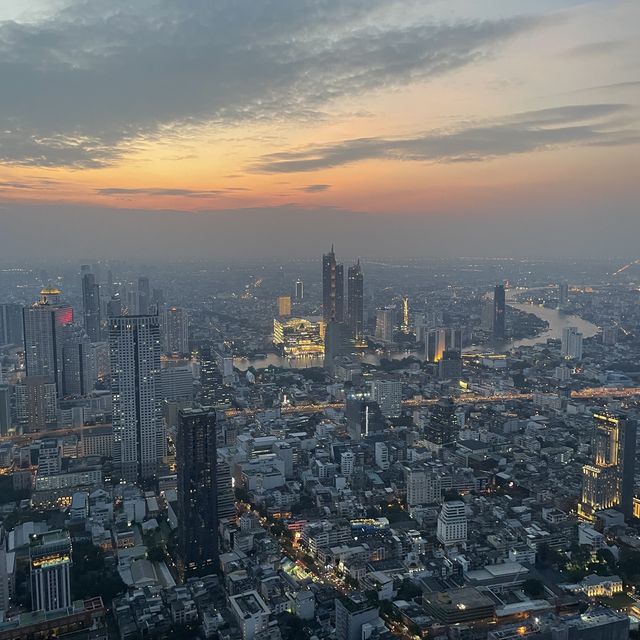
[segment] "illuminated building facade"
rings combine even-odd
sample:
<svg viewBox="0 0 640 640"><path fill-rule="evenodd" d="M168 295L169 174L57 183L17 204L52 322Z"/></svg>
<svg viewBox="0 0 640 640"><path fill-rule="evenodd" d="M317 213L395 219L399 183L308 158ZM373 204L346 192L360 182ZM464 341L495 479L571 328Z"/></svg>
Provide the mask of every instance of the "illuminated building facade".
<svg viewBox="0 0 640 640"><path fill-rule="evenodd" d="M279 296L277 299L278 316L283 317L287 317L291 316L292 305L291 296Z"/></svg>
<svg viewBox="0 0 640 640"><path fill-rule="evenodd" d="M442 360L445 352L451 350L461 351L462 347L462 329L441 327L434 329L425 332L425 357L429 362L438 363Z"/></svg>
<svg viewBox="0 0 640 640"><path fill-rule="evenodd" d="M60 302L60 291L56 289L43 289L39 301L30 306L23 309L23 320L25 359L26 370L27 376L44 376L51 382L55 383L58 396L63 397L63 358L64 336L65 329L73 323L73 308Z"/></svg>
<svg viewBox="0 0 640 640"><path fill-rule="evenodd" d="M627 518L633 517L634 479L636 456L636 440L637 424L634 420L623 414L604 412L594 415L595 429L592 444L594 463L583 466L583 481L581 501L578 508L579 515L591 520L595 511L613 507L619 508Z"/></svg>
<svg viewBox="0 0 640 640"><path fill-rule="evenodd" d="M70 576L71 554L71 542L68 532L56 530L35 536L31 541L30 548L30 574L32 609L36 611L54 611L72 606Z"/></svg>
<svg viewBox="0 0 640 640"><path fill-rule="evenodd" d="M344 321L344 274L343 265L336 262L333 245L329 254L323 254L323 271L322 275L323 289L323 318L325 323L333 320L339 322Z"/></svg>
<svg viewBox="0 0 640 640"><path fill-rule="evenodd" d="M356 264L348 268L347 288L348 290L348 324L353 338L357 340L362 340L364 325L364 286L363 275L359 260Z"/></svg>
<svg viewBox="0 0 640 640"><path fill-rule="evenodd" d="M164 430L162 421L159 389L160 361L160 332L158 316L122 316L109 319L109 342L110 348L113 427L114 437L113 460L121 469L121 476L124 480L133 482L154 477L164 452Z"/></svg>
<svg viewBox="0 0 640 640"><path fill-rule="evenodd" d="M273 344L279 348L284 356L288 357L317 356L324 356L324 324L320 321L302 318L293 318L285 319L275 318L274 323L274 329Z"/></svg>
<svg viewBox="0 0 640 640"><path fill-rule="evenodd" d="M409 298L406 294L402 298L402 314L401 331L406 334L410 332L410 319L409 302Z"/></svg>

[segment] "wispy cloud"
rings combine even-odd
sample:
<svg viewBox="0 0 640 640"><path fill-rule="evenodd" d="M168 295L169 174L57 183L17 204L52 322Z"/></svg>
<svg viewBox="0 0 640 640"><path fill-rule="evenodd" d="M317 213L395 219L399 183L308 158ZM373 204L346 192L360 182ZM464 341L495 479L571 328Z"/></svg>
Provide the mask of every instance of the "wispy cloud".
<svg viewBox="0 0 640 640"><path fill-rule="evenodd" d="M300 189L307 193L317 193L326 191L330 189L332 185L326 184L310 184Z"/></svg>
<svg viewBox="0 0 640 640"><path fill-rule="evenodd" d="M111 187L107 188L96 189L96 193L103 196L122 197L147 196L154 197L182 197L200 199L228 195L235 192L248 190L243 188L200 190L181 188L160 188L156 187L140 188L127 188Z"/></svg>
<svg viewBox="0 0 640 640"><path fill-rule="evenodd" d="M269 173L288 173L316 171L373 159L389 159L411 161L470 162L568 145L588 145L611 146L638 142L640 135L626 116L632 108L625 104L589 104L585 105L571 105L515 114L496 121L475 123L450 130L428 132L417 136L397 138L384 138L380 137L352 139L328 145L320 145L265 155L252 166L253 171Z"/></svg>
<svg viewBox="0 0 640 640"><path fill-rule="evenodd" d="M40 22L0 22L0 162L32 166L101 167L119 161L139 139L151 138L188 124L315 118L337 99L380 88L399 86L453 71L484 57L505 41L540 24L538 16L435 24L425 11L410 21L403 21L402 3L397 0L206 0L91 0L69 0L68 6Z"/></svg>

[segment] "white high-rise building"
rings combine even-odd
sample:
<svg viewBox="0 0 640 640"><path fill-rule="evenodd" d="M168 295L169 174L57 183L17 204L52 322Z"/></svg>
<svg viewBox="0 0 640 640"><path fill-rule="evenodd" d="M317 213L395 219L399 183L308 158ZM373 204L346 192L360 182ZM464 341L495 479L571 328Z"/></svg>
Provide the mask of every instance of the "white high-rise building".
<svg viewBox="0 0 640 640"><path fill-rule="evenodd" d="M377 466L382 470L388 470L390 465L389 452L388 448L386 444L382 442L376 442L375 447L375 461Z"/></svg>
<svg viewBox="0 0 640 640"><path fill-rule="evenodd" d="M583 353L583 334L579 332L576 327L565 327L562 332L561 351L561 356L567 359L581 360Z"/></svg>
<svg viewBox="0 0 640 640"><path fill-rule="evenodd" d="M371 397L378 404L383 415L388 418L400 416L402 408L402 385L400 381L391 379L380 379L372 382L371 388L372 392Z"/></svg>
<svg viewBox="0 0 640 640"><path fill-rule="evenodd" d="M29 548L32 610L37 611L53 611L72 606L70 579L71 551L71 541L68 533L60 530L54 530L37 536L31 540Z"/></svg>
<svg viewBox="0 0 640 640"><path fill-rule="evenodd" d="M157 316L123 316L109 318L109 335L112 391L114 444L113 449L114 462L120 466L122 479L129 481L137 481L154 476L163 457L165 439L161 414L160 393L160 330Z"/></svg>
<svg viewBox="0 0 640 640"><path fill-rule="evenodd" d="M440 542L446 546L463 543L467 541L467 523L466 508L464 502L460 500L444 502L437 520L437 537Z"/></svg>
<svg viewBox="0 0 640 640"><path fill-rule="evenodd" d="M167 353L189 354L189 318L188 313L185 309L177 307L171 307L162 312L162 331L163 351Z"/></svg>
<svg viewBox="0 0 640 640"><path fill-rule="evenodd" d="M406 477L407 495L407 503L410 507L415 506L437 503L441 502L442 492L442 484L439 476L432 470L424 466L415 468L408 468Z"/></svg>
<svg viewBox="0 0 640 640"><path fill-rule="evenodd" d="M350 451L346 451L341 454L340 463L340 467L341 475L348 477L352 475L354 470L355 464L355 457L354 453Z"/></svg>

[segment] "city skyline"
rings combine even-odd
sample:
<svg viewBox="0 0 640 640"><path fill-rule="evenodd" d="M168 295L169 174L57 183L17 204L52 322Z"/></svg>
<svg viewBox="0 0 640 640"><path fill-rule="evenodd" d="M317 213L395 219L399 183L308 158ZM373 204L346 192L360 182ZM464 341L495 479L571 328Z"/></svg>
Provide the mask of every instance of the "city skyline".
<svg viewBox="0 0 640 640"><path fill-rule="evenodd" d="M637 258L633 237L640 229L635 207L638 192L633 160L638 154L638 5L632 1L578 2L572 0L514 3L430 2L325 2L279 0L257 12L247 4L196 3L188 9L173 0L82 4L76 0L11 0L0 7L0 50L7 52L0 76L7 97L0 106L0 215L9 232L0 238L0 251L9 258L27 254L49 257L103 255L110 243L112 254L150 257L171 251L176 257L233 256L240 245L260 257L312 255L339 236L341 255L451 255L552 257L600 252ZM77 241L67 242L72 228Z"/></svg>

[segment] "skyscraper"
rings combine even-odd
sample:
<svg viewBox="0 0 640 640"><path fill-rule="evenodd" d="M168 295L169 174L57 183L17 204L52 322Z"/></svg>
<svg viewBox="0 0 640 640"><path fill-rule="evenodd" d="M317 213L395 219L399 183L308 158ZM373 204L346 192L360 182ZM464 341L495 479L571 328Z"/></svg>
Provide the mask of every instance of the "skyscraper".
<svg viewBox="0 0 640 640"><path fill-rule="evenodd" d="M82 278L82 291L83 305L84 327L87 334L92 342L100 342L100 321L101 323L99 286L96 282L95 275L91 273L87 273Z"/></svg>
<svg viewBox="0 0 640 640"><path fill-rule="evenodd" d="M446 546L458 544L466 542L467 538L467 520L465 503L459 499L454 501L444 502L437 520L437 537L440 542Z"/></svg>
<svg viewBox="0 0 640 640"><path fill-rule="evenodd" d="M358 341L362 339L363 334L364 312L364 296L363 275L359 261L354 265L349 267L347 283L348 289L348 323L351 334L354 339Z"/></svg>
<svg viewBox="0 0 640 640"><path fill-rule="evenodd" d="M58 396L61 397L63 393L63 351L65 330L73 321L73 309L69 306L60 303L60 291L56 289L43 289L39 301L30 306L23 309L25 360L27 376L44 376L51 382L55 383Z"/></svg>
<svg viewBox="0 0 640 640"><path fill-rule="evenodd" d="M559 300L559 305L561 308L567 305L569 298L568 294L569 290L568 284L566 282L562 282L558 284Z"/></svg>
<svg viewBox="0 0 640 640"><path fill-rule="evenodd" d="M161 315L162 325L161 338L162 336L162 348L163 352L168 353L189 354L189 317L188 313L185 309L173 306L163 311Z"/></svg>
<svg viewBox="0 0 640 640"><path fill-rule="evenodd" d="M582 498L579 508L580 515L590 518L595 510L618 507L628 518L632 517L636 458L636 440L637 426L636 421L622 413L602 412L594 415L595 427L592 443L593 463L583 466L583 477Z"/></svg>
<svg viewBox="0 0 640 640"><path fill-rule="evenodd" d="M402 409L402 383L398 380L389 378L374 380L371 384L371 397L379 405L383 415L388 418L400 416Z"/></svg>
<svg viewBox="0 0 640 640"><path fill-rule="evenodd" d="M93 347L94 344L89 338L82 328L76 325L69 325L65 330L63 349L63 393L64 397L75 396L83 396L88 394L93 390L97 377L95 351Z"/></svg>
<svg viewBox="0 0 640 640"><path fill-rule="evenodd" d="M334 368L334 359L339 356L348 354L350 349L349 328L343 323L334 321L330 321L326 326L325 330L324 345L324 366L333 376Z"/></svg>
<svg viewBox="0 0 640 640"><path fill-rule="evenodd" d="M336 263L335 255L333 245L329 254L323 254L323 318L326 323L332 320L342 322L344 318L344 278L343 265Z"/></svg>
<svg viewBox="0 0 640 640"><path fill-rule="evenodd" d="M304 298L304 284L302 280L301 279L297 279L295 286L295 297L297 301L302 301Z"/></svg>
<svg viewBox="0 0 640 640"><path fill-rule="evenodd" d="M364 393L352 393L346 397L345 404L345 416L347 423L347 431L351 440L359 440L363 437L367 437L373 434L381 432L385 426L385 420L378 404L370 399L370 394Z"/></svg>
<svg viewBox="0 0 640 640"><path fill-rule="evenodd" d="M109 337L113 410L114 462L120 466L122 478L127 481L138 481L153 477L156 473L164 452L164 432L162 422L159 389L160 355L160 336L158 316L122 316L109 319Z"/></svg>
<svg viewBox="0 0 640 640"><path fill-rule="evenodd" d="M71 541L68 533L61 530L54 530L37 536L31 539L29 548L30 564L31 597L33 610L47 612L69 607L72 603L71 596L70 571L71 559Z"/></svg>
<svg viewBox="0 0 640 640"><path fill-rule="evenodd" d="M18 345L23 343L23 329L22 308L20 305L11 303L0 304L0 346L10 344Z"/></svg>
<svg viewBox="0 0 640 640"><path fill-rule="evenodd" d="M425 331L425 357L429 362L438 363L442 358L445 351L450 350L462 351L462 330L458 328L448 327L442 327L440 328L432 329Z"/></svg>
<svg viewBox="0 0 640 640"><path fill-rule="evenodd" d="M407 334L410 330L410 326L409 299L408 295L402 295L402 307L401 326L400 328L403 333Z"/></svg>
<svg viewBox="0 0 640 640"><path fill-rule="evenodd" d="M291 316L291 296L278 296L277 301L277 306L278 316L283 317L287 317Z"/></svg>
<svg viewBox="0 0 640 640"><path fill-rule="evenodd" d="M376 310L375 338L387 342L393 341L394 320L395 313L393 308L383 308Z"/></svg>
<svg viewBox="0 0 640 640"><path fill-rule="evenodd" d="M55 383L51 382L44 376L26 376L15 386L16 398L16 420L18 425L23 433L38 431L42 431L55 424L57 407Z"/></svg>
<svg viewBox="0 0 640 640"><path fill-rule="evenodd" d="M185 574L210 573L217 569L218 557L217 455L216 444L216 413L210 408L188 409L180 410L178 422L177 443L178 514L180 551Z"/></svg>
<svg viewBox="0 0 640 640"><path fill-rule="evenodd" d="M213 348L209 344L201 345L199 352L200 368L200 383L199 402L204 406L223 407L230 406L232 401L232 396L230 392L229 387L224 384L224 379L218 363L218 356Z"/></svg>
<svg viewBox="0 0 640 640"><path fill-rule="evenodd" d="M3 381L1 367L0 365L0 436L6 436L12 424L11 407L11 399L10 386Z"/></svg>
<svg viewBox="0 0 640 640"><path fill-rule="evenodd" d="M583 334L579 332L576 327L564 327L562 331L561 348L561 356L567 359L581 360L583 353Z"/></svg>
<svg viewBox="0 0 640 640"><path fill-rule="evenodd" d="M138 298L137 311L139 315L146 315L150 312L149 308L150 302L150 287L149 278L145 277L138 277L137 294Z"/></svg>
<svg viewBox="0 0 640 640"><path fill-rule="evenodd" d="M493 338L497 340L503 340L505 336L505 322L506 308L505 289L504 285L496 285L494 289L493 312Z"/></svg>

